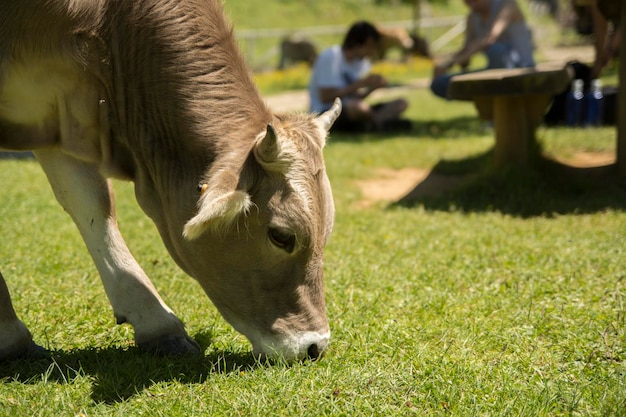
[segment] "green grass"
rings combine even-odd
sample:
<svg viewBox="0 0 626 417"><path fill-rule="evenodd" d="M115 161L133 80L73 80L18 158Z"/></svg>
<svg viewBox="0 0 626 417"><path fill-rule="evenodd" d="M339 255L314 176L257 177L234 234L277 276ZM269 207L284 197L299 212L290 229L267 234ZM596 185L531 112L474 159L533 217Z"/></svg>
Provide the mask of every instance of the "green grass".
<svg viewBox="0 0 626 417"><path fill-rule="evenodd" d="M508 415L515 416L626 415L626 286L624 237L626 233L626 187L614 178L579 172L563 176L561 168L541 160L530 172L494 171L490 166L492 133L477 120L471 104L439 101L426 91L414 91L408 116L417 123L412 135L332 135L325 156L337 206L336 227L326 251L326 294L333 337L329 353L316 363L266 365L255 362L247 341L224 322L196 283L176 268L160 242L154 227L134 203L132 184L115 182L120 225L127 242L159 290L204 349L204 358L171 360L146 355L132 346L132 330L127 326L116 326L99 278L70 219L56 203L36 162L25 160L0 160L0 242L1 268L11 290L16 309L34 333L35 340L54 351L52 361L0 363L0 416L60 416L331 415L335 416L384 415ZM466 183L457 190L396 204L380 203L363 209L357 180L377 177L377 168L429 168L442 175L468 175ZM539 136L546 153L564 156L583 151L605 152L614 150L614 129L539 128Z"/></svg>
<svg viewBox="0 0 626 417"><path fill-rule="evenodd" d="M333 334L330 350L321 361L291 365L256 363L247 341L224 322L197 284L174 266L151 223L135 204L132 184L115 182L120 226L129 246L170 306L177 312L204 350L204 358L170 360L141 353L132 344L132 328L116 326L99 277L73 224L56 202L38 165L30 160L0 160L0 268L8 282L16 309L40 343L53 351L52 360L0 363L0 416L63 416L328 415L337 416L382 415L508 415L515 416L626 415L626 286L624 236L626 232L626 187L612 175L592 170L567 170L543 158L529 172L495 171L491 168L492 131L477 120L471 104L440 101L425 91L413 91L408 116L417 124L411 135L332 135L325 153L337 207L336 227L325 254L327 306ZM375 5L358 1L262 1L226 1L225 7L237 30L274 27L291 28L320 25L347 25L357 18L381 21L410 19L408 6ZM463 176L467 180L456 190L362 208L362 194L355 181L377 177L379 168L408 168L432 169L436 175ZM538 133L545 154L569 157L578 152L612 152L615 145L615 129L540 128ZM297 67L288 72L255 74L263 94L306 86L309 69ZM420 61L377 68L395 83L429 75L431 66ZM433 14L463 15L463 2L435 2ZM273 46L274 38L255 46L262 52ZM337 41L336 37L320 37L320 48Z"/></svg>
<svg viewBox="0 0 626 417"><path fill-rule="evenodd" d="M284 28L296 30L303 27L323 26L348 24L355 20L366 19L375 22L410 20L413 16L413 6L411 1L377 0L289 0L268 1L258 0L237 1L233 0L225 0L224 6L227 15L235 24L237 28L248 29ZM463 3L446 0L422 1L422 16L446 16L463 15L467 9Z"/></svg>

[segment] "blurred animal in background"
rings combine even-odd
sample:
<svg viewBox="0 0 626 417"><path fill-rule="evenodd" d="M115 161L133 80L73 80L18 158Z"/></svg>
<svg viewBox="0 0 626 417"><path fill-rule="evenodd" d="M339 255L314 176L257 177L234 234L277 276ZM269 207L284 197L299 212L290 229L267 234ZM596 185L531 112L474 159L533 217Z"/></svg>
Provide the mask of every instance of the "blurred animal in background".
<svg viewBox="0 0 626 417"><path fill-rule="evenodd" d="M560 9L559 4L559 0L529 0L529 10L534 14L539 16L548 14L550 16L555 19L557 19L559 14Z"/></svg>
<svg viewBox="0 0 626 417"><path fill-rule="evenodd" d="M314 44L309 40L304 38L288 37L282 40L280 44L280 60L278 65L278 69L283 69L290 65L294 65L300 62L304 62L312 67L317 57L317 50Z"/></svg>
<svg viewBox="0 0 626 417"><path fill-rule="evenodd" d="M413 41L413 47L408 52L414 56L421 56L427 58L432 59L432 54L431 54L429 45L425 38L419 36L414 34L410 34Z"/></svg>
<svg viewBox="0 0 626 417"><path fill-rule="evenodd" d="M405 28L398 28L376 27L381 36L379 43L379 47L375 59L380 60L385 59L389 51L396 49L400 51L402 59L405 60L410 56L422 56L431 59L431 55L427 41L423 38L409 33Z"/></svg>

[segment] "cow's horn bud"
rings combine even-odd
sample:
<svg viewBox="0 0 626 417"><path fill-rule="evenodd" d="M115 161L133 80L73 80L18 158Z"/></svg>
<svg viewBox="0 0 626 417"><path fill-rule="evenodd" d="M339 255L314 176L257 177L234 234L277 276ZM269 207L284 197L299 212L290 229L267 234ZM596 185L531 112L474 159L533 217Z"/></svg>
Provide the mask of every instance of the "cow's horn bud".
<svg viewBox="0 0 626 417"><path fill-rule="evenodd" d="M336 98L331 108L317 117L317 119L322 127L328 132L337 118L341 112L342 108L342 104L340 99Z"/></svg>
<svg viewBox="0 0 626 417"><path fill-rule="evenodd" d="M270 164L276 161L280 152L279 144L277 138L275 130L271 123L267 125L267 129L265 134L263 138L258 141L255 147L254 152L255 156L260 163Z"/></svg>

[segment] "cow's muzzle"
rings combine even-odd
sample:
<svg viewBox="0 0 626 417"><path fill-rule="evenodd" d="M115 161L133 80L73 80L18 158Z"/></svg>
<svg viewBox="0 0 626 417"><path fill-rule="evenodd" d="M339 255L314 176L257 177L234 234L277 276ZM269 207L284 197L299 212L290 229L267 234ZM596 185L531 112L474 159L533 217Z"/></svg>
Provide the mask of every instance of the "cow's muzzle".
<svg viewBox="0 0 626 417"><path fill-rule="evenodd" d="M313 360L317 360L321 358L328 347L330 338L330 332L321 333L315 332L300 332L295 334L280 336L261 336L258 341L251 340L255 355L263 359L273 359L284 360L289 362L308 359Z"/></svg>

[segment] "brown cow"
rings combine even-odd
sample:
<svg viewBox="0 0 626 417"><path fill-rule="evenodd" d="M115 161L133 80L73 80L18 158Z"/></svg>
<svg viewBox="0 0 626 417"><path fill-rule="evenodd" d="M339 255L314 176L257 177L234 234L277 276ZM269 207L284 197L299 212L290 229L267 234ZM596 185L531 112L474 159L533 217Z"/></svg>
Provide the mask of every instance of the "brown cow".
<svg viewBox="0 0 626 417"><path fill-rule="evenodd" d="M381 36L378 43L375 59L384 59L387 53L391 50L395 49L400 51L404 60L410 55L423 56L427 58L431 58L431 54L426 40L418 36L411 34L404 28L387 28L378 26L377 29Z"/></svg>
<svg viewBox="0 0 626 417"><path fill-rule="evenodd" d="M311 67L312 67L317 57L317 50L314 44L308 39L284 38L280 44L280 60L277 69L283 69L290 65L296 64L300 62L305 62Z"/></svg>
<svg viewBox="0 0 626 417"><path fill-rule="evenodd" d="M200 351L130 253L117 227L109 176L134 181L137 200L147 215L153 219L170 254L182 269L196 279L227 321L251 340L255 354L293 359L320 356L330 340L323 290L323 249L333 226L334 208L322 152L327 132L340 111L340 102L323 115L273 115L257 92L218 0L5 0L0 9L0 149L33 151L49 179L56 197L75 222L98 269L118 323L128 322L134 327L136 344L146 350L164 354L192 353ZM0 275L0 359L40 352L23 322L15 315L4 279Z"/></svg>

